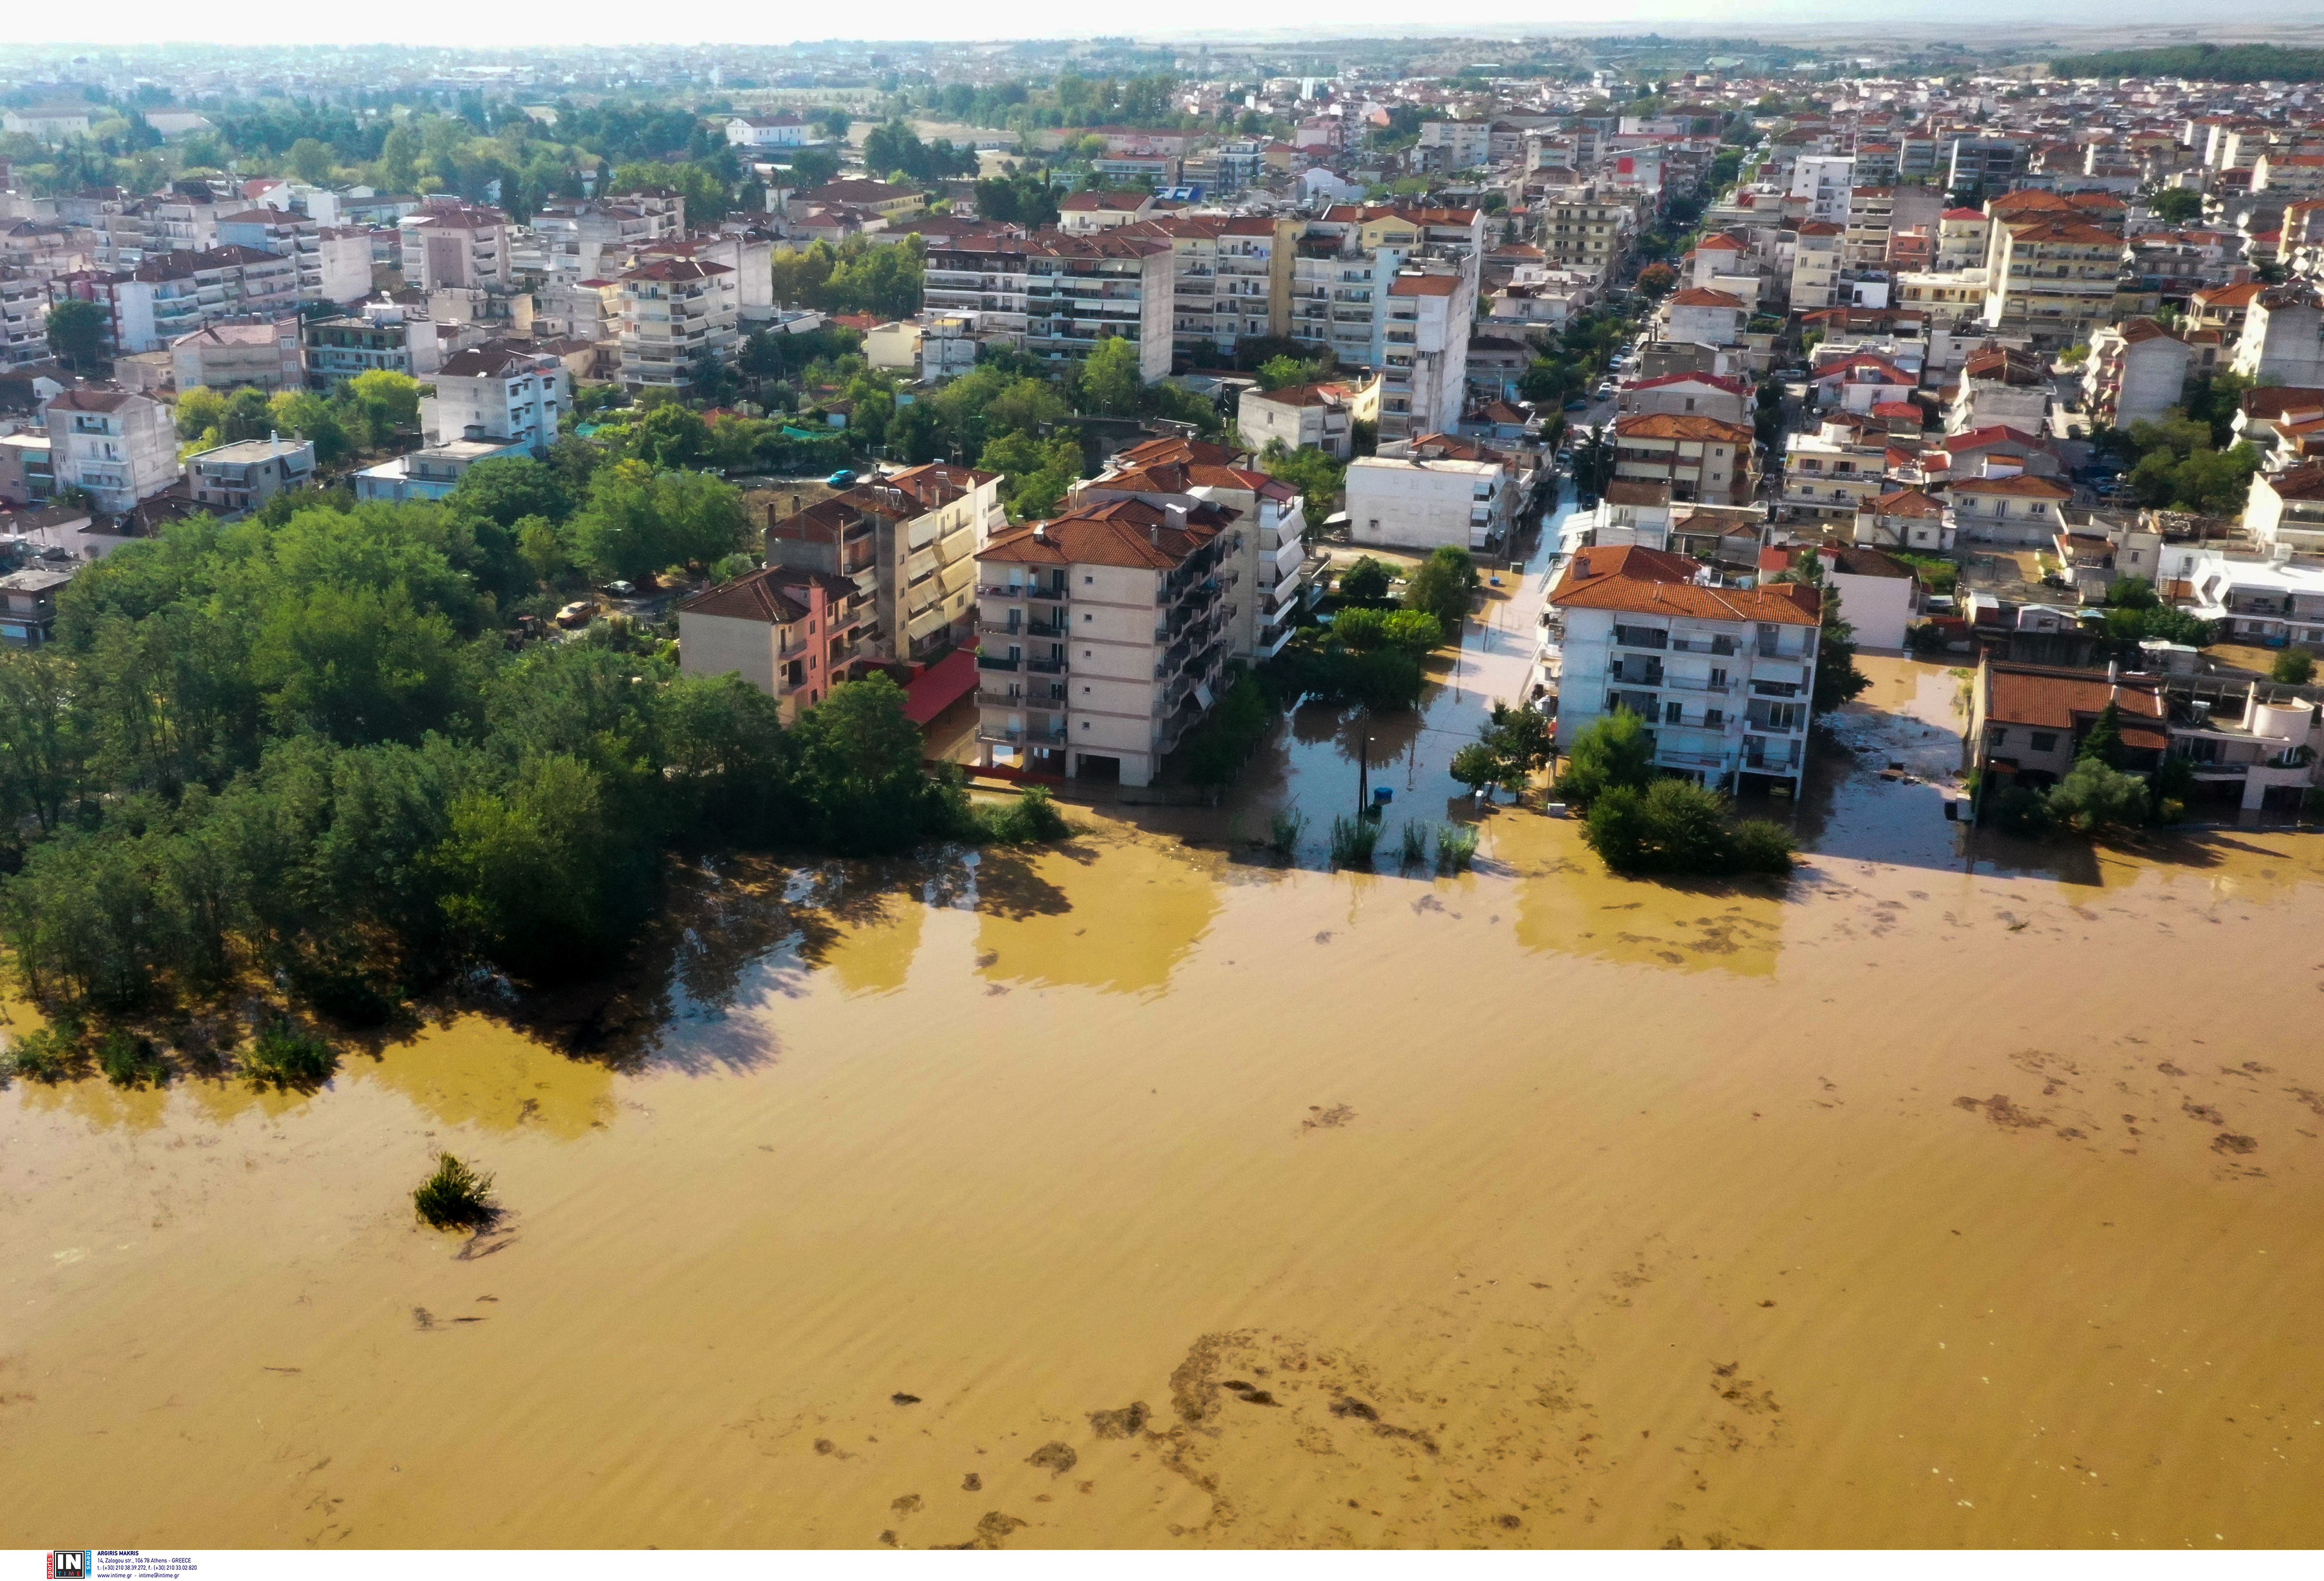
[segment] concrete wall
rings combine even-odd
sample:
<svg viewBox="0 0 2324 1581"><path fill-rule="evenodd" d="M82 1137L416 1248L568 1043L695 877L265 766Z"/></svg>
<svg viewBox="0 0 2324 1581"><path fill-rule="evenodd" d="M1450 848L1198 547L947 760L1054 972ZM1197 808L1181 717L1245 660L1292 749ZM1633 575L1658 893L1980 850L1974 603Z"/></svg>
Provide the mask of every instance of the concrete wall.
<svg viewBox="0 0 2324 1581"><path fill-rule="evenodd" d="M1139 569L1077 564L1070 569L1067 608L1070 613L1067 761L1070 771L1078 772L1080 754L1118 757L1123 784L1148 785L1157 766L1153 751L1156 720L1153 714L1157 573Z"/></svg>
<svg viewBox="0 0 2324 1581"><path fill-rule="evenodd" d="M1827 569L1827 580L1839 595L1841 616L1854 626L1858 643L1866 648L1903 649L1906 627L1913 614L1912 578L1851 575Z"/></svg>

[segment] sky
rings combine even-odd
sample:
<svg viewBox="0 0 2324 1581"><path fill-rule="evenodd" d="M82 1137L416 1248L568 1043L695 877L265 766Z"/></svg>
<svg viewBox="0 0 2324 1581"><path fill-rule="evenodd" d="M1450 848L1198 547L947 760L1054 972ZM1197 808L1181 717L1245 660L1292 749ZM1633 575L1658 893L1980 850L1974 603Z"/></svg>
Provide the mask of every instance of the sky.
<svg viewBox="0 0 2324 1581"><path fill-rule="evenodd" d="M1331 31L1443 36L1478 28L1539 34L1648 31L1738 34L1768 28L1788 36L1813 28L1845 36L1870 25L1864 14L1811 0L1476 0L1416 6L1409 0L1339 0L1323 14L1297 6L1274 10L1239 0L1179 0L1166 9L1127 10L1075 0L1016 0L1005 8L918 0L880 0L869 5L727 5L667 14L628 0L565 0L548 14L535 8L486 6L472 12L430 14L448 20L446 42L472 49L516 48L540 42L546 15L558 40L599 43L785 42L802 38L921 40L1084 37L1094 33L1133 32L1141 37L1315 34L1319 22ZM409 9L300 0L239 0L230 13L237 34L295 43L425 42L430 31ZM2181 0L2115 0L2100 13L2061 12L2024 0L1886 0L1880 14L1886 23L1965 25L2012 24L2013 32L2053 24L2065 35L2092 25L2183 24L2195 14ZM107 42L218 42L218 14L169 0L117 0L102 10ZM39 43L88 42L92 13L64 5L13 5L7 31L14 42ZM2245 18L2301 11L2304 0L2247 0L2236 13Z"/></svg>
<svg viewBox="0 0 2324 1581"><path fill-rule="evenodd" d="M475 49L538 43L546 14L554 15L554 36L576 42L783 42L800 38L903 39L1063 38L1118 32L1150 36L1275 31L1314 33L1319 21L1333 30L1377 30L1438 36L1484 27L1536 33L1620 31L1745 32L1756 25L1792 28L1821 23L1839 32L1864 26L1864 17L1807 0L1637 0L1613 6L1598 0L1455 0L1448 5L1415 6L1410 0L1337 0L1325 15L1299 7L1275 14L1240 0L1179 0L1167 10L1125 11L1076 0L1019 0L1006 7L897 0L854 5L725 5L671 15L623 0L566 0L548 14L520 6L437 14L448 22L446 42ZM425 42L429 31L409 10L374 5L318 5L310 0L241 0L230 12L236 33L293 43ZM218 14L169 0L117 0L103 9L106 40L218 42ZM2037 23L2052 12L2020 0L1891 0L1886 14ZM87 42L93 14L67 5L13 5L9 34L22 43ZM2099 16L2071 14L2071 23L2187 20L2187 8L2163 0L2119 0Z"/></svg>

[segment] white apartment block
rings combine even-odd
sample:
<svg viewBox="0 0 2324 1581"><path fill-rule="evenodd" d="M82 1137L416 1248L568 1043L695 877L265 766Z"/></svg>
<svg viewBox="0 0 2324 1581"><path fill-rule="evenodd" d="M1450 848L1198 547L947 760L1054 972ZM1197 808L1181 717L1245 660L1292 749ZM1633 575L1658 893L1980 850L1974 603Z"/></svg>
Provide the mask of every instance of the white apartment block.
<svg viewBox="0 0 2324 1581"><path fill-rule="evenodd" d="M1845 227L1849 218L1856 162L1853 156L1802 155L1794 165L1787 196L1804 201L1807 209L1803 217Z"/></svg>
<svg viewBox="0 0 2324 1581"><path fill-rule="evenodd" d="M507 288L512 277L507 217L498 209L455 201L432 201L402 222L404 272L408 283L422 291Z"/></svg>
<svg viewBox="0 0 2324 1581"><path fill-rule="evenodd" d="M45 407L43 416L50 435L55 487L84 489L97 511L117 514L132 510L143 500L168 490L180 477L177 435L167 409L143 394L78 388L57 394Z"/></svg>
<svg viewBox="0 0 2324 1581"><path fill-rule="evenodd" d="M972 641L977 615L975 556L1008 522L999 499L1000 475L934 462L862 483L770 522L766 540L770 563L802 567L850 579L862 604L856 635L863 657L920 660Z"/></svg>
<svg viewBox="0 0 2324 1581"><path fill-rule="evenodd" d="M2259 384L2312 388L2324 384L2324 310L2312 285L2303 282L2262 292L2250 303L2230 365L2233 372Z"/></svg>
<svg viewBox="0 0 2324 1581"><path fill-rule="evenodd" d="M1620 707L1642 717L1654 745L1656 767L1730 790L1740 789L1744 776L1787 786L1796 796L1803 778L1821 625L1821 599L1813 587L1778 582L1744 589L1714 585L1708 566L1685 555L1630 546L1584 549L1571 559L1549 597L1560 625L1563 667L1558 702L1560 739L1568 743L1595 720Z"/></svg>
<svg viewBox="0 0 2324 1581"><path fill-rule="evenodd" d="M562 360L553 355L517 350L499 341L454 353L430 377L435 393L421 400L421 426L430 444L466 440L524 445L542 454L557 439L560 416L569 406L569 379Z"/></svg>
<svg viewBox="0 0 2324 1581"><path fill-rule="evenodd" d="M734 273L722 264L662 258L626 272L620 277L621 310L619 330L622 383L632 388L659 387L683 393L693 388L695 365L705 356L722 362L732 358L739 335Z"/></svg>

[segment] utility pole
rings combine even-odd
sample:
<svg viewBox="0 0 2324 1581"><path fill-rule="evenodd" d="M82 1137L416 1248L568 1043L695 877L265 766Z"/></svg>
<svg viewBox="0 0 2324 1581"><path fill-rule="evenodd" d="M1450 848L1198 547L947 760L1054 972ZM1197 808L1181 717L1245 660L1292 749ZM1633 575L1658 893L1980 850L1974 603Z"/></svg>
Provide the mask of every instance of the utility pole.
<svg viewBox="0 0 2324 1581"><path fill-rule="evenodd" d="M1370 802L1369 790L1369 748L1374 739L1367 734L1360 737L1359 818L1368 815Z"/></svg>

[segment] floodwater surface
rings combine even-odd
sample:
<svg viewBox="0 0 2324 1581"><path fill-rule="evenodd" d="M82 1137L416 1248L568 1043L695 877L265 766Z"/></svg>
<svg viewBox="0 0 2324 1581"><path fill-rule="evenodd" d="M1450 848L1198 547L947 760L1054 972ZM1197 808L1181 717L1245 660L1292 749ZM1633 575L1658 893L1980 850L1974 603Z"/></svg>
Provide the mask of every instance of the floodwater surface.
<svg viewBox="0 0 2324 1581"><path fill-rule="evenodd" d="M2312 836L2202 831L2137 855L1978 846L1941 815L1954 680L1899 661L1838 732L1850 750L1794 815L1815 848L1790 884L1665 886L1609 878L1565 821L1487 809L1479 869L1455 878L1272 864L1216 827L1074 814L1083 832L1064 848L888 870L811 870L731 902L733 958L687 966L641 1053L579 1060L473 1013L362 1053L307 1097L187 1079L161 1093L19 1084L0 1100L0 1543L207 1546L2311 1545L2324 1542L2324 1278L2310 1245L2324 1198L2324 1058L2314 1046L2324 883ZM506 1218L476 1237L416 1227L408 1196L442 1149L495 1172ZM1277 781L1353 798L1332 728L1285 748ZM1462 813L1434 759L1398 766L1399 807ZM1474 727L1475 697L1431 704L1412 740Z"/></svg>

